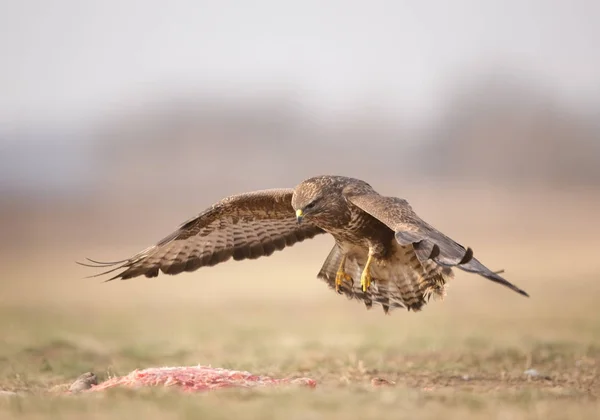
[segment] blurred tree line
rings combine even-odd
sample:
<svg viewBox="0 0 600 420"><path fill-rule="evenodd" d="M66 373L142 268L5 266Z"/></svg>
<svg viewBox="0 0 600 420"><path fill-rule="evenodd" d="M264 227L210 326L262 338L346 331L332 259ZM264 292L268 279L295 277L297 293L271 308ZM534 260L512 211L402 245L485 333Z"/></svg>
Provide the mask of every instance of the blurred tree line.
<svg viewBox="0 0 600 420"><path fill-rule="evenodd" d="M533 85L516 79L486 77L456 88L442 107L443 111L425 126L415 126L402 119L364 109L334 120L320 120L286 96L270 97L244 102L209 99L181 100L151 104L107 124L97 133L97 156L110 171L99 183L109 187L135 188L139 191L161 184L183 189L195 188L203 177L215 178L217 172L222 183L230 182L240 187L293 185L304 177L317 173L337 173L373 179L395 177L417 181L425 179L462 182L467 179L496 184L600 185L600 109L573 110Z"/></svg>
<svg viewBox="0 0 600 420"><path fill-rule="evenodd" d="M210 204L226 195L254 189L290 186L309 176L326 173L354 176L367 180L377 187L401 195L407 188L431 185L443 188L463 188L470 183L484 185L488 191L498 186L506 191L522 186L545 187L538 190L599 187L600 181L600 108L572 109L532 83L511 79L491 77L457 86L440 107L442 111L425 124L418 124L369 106L329 120L313 113L290 95L239 100L194 97L143 103L137 110L129 108L97 123L92 130L70 141L41 143L33 148L30 143L14 142L0 154L0 228L10 247L40 245L68 237L72 243L83 243L91 238L97 243L103 238L110 244L120 234L125 241L137 222L144 229L158 221L157 232L171 225L163 215L173 213L173 221L189 217L190 211Z"/></svg>

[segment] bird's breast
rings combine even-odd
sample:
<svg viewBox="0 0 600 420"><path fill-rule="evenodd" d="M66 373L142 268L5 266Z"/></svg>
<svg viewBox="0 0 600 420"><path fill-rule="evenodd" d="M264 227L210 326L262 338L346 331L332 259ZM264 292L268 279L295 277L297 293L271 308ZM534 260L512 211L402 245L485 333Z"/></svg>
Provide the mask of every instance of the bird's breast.
<svg viewBox="0 0 600 420"><path fill-rule="evenodd" d="M347 217L334 219L324 224L319 226L333 236L338 244L346 244L351 247L359 247L367 250L371 249L377 258L385 258L389 252L391 246L394 239L393 231L381 222L362 210L356 209L356 211L351 211Z"/></svg>

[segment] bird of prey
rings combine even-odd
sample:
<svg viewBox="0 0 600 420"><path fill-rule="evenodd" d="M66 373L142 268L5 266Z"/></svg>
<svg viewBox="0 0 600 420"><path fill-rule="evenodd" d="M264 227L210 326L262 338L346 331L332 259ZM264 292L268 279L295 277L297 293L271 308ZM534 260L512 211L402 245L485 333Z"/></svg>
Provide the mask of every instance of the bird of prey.
<svg viewBox="0 0 600 420"><path fill-rule="evenodd" d="M161 272L170 275L194 271L204 266L211 266L230 260L256 259L320 234L329 233L335 238L335 243L317 276L338 293L364 302L368 309L374 304L381 305L385 313L394 308L404 308L418 312L432 297L444 297L446 282L453 277L452 267L475 273L525 296L529 295L482 264L474 257L471 248L465 248L421 219L404 199L379 195L368 183L361 180L342 176L319 176L305 180L293 189L272 189L245 193L225 198L182 225L178 229L156 244L125 260L112 262L89 260L92 264L85 265L109 270L95 276L122 270L109 280L134 278L138 276L155 277Z"/></svg>

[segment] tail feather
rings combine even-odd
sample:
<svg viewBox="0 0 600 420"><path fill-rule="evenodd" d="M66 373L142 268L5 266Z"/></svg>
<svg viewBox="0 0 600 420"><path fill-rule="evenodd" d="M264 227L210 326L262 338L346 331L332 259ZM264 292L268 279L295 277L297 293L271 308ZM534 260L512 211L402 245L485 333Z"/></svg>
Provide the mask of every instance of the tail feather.
<svg viewBox="0 0 600 420"><path fill-rule="evenodd" d="M337 270L341 262L343 257L343 253L341 249L335 244L323 264L317 276L318 278L323 279L327 281L331 280L332 282L329 286L335 288L335 279L337 272Z"/></svg>
<svg viewBox="0 0 600 420"><path fill-rule="evenodd" d="M418 259L412 246L404 246L396 245L390 260L373 264L371 272L373 279L371 286L367 291L363 293L360 283L360 278L367 256L366 250L362 251L358 256L355 252L348 255L345 268L346 273L351 276L352 280L341 285L339 292L348 298L363 301L366 307L370 308L375 303L381 305L385 313L396 308L405 308L409 310L418 311L428 302L431 297L443 297L446 281L453 276L451 269L440 266L430 261L423 263ZM336 245L330 252L319 272L317 277L326 281L330 288L335 290L335 280L337 271L344 255L342 249Z"/></svg>

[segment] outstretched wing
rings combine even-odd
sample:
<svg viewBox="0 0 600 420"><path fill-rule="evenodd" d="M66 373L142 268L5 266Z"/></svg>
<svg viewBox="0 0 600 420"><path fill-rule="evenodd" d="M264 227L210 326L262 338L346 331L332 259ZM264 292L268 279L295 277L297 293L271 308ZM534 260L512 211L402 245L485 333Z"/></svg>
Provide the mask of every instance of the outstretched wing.
<svg viewBox="0 0 600 420"><path fill-rule="evenodd" d="M324 232L319 228L309 223L297 224L294 211L291 205L293 189L274 189L247 193L229 197L217 203L182 225L174 232L156 244L125 260L106 263L90 260L93 264L80 264L97 268L110 268L98 276L120 270L124 270L110 279L127 279L139 276L154 277L161 271L166 274L174 275L185 271L190 272L204 266L212 266L228 260L232 257L236 260L253 259L270 255L274 252Z"/></svg>
<svg viewBox="0 0 600 420"><path fill-rule="evenodd" d="M506 280L486 267L473 256L473 251L469 248L465 248L418 217L406 200L393 197L385 197L373 192L348 193L347 199L353 204L382 222L395 232L396 240L402 245L412 244L420 261L432 260L437 264L444 267L456 267L462 270L478 274L490 280L503 285L520 294L528 296L526 292Z"/></svg>

